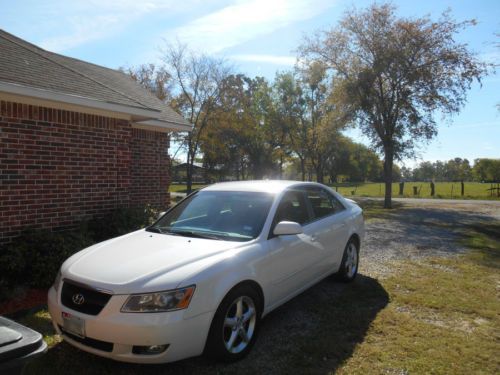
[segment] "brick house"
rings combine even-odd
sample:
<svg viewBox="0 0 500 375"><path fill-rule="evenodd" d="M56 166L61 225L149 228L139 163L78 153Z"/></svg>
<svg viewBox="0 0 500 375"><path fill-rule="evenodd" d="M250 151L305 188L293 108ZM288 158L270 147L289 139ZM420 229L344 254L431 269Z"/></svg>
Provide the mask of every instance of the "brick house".
<svg viewBox="0 0 500 375"><path fill-rule="evenodd" d="M150 204L161 209L169 204L169 133L175 131L191 131L191 126L184 119L122 72L106 68L46 51L12 35L0 30L0 243L6 243L27 227L64 228L91 216L99 215L116 208Z"/></svg>

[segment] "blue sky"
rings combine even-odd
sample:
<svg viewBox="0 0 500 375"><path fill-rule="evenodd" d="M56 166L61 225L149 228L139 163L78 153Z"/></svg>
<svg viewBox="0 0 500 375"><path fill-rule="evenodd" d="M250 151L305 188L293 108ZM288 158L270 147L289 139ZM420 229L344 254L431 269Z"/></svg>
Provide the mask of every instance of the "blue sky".
<svg viewBox="0 0 500 375"><path fill-rule="evenodd" d="M112 68L159 61L161 47L167 42L173 42L177 39L188 44L191 48L224 57L234 64L236 70L252 76L262 75L272 80L277 71L291 69L295 61L294 52L304 35L334 25L344 11L355 4L360 9L372 1L332 0L183 0L102 0L70 1L66 0L22 1L0 0L0 28L49 50ZM475 84L468 96L468 102L460 114L440 123L438 137L420 150L420 160L444 160L459 156L472 160L479 157L500 157L500 112L495 106L500 100L500 73L486 78L481 86ZM428 14L436 18L449 7L457 20L476 18L479 25L458 36L459 40L465 42L486 61L500 63L500 49L494 46L500 39L493 34L500 33L500 0L481 1L402 0L393 2L402 16L420 16ZM358 141L367 142L358 131L349 131L350 135ZM405 164L412 166L416 161L407 160Z"/></svg>

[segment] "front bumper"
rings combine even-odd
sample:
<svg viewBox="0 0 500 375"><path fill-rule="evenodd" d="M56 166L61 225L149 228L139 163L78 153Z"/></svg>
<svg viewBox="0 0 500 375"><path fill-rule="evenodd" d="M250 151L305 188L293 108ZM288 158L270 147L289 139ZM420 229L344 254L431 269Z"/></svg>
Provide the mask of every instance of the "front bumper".
<svg viewBox="0 0 500 375"><path fill-rule="evenodd" d="M200 314L188 319L184 319L185 310L162 313L121 313L120 310L128 296L124 295L113 295L107 304L98 315L89 315L75 311L61 304L59 295L53 287L48 292L48 308L55 329L68 343L85 351L101 356L124 362L143 363L167 363L202 354L214 312ZM88 340L79 340L61 331L63 324L62 312L64 312L85 320L85 335ZM169 345L165 352L158 354L133 354L133 346L150 346L152 345ZM99 350L100 345L93 345L97 341L111 344L111 351Z"/></svg>

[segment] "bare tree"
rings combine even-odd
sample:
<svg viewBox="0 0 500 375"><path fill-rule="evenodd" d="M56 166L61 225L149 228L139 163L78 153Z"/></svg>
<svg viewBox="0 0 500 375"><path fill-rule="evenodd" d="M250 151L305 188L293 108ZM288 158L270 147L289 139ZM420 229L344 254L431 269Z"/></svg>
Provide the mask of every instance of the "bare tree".
<svg viewBox="0 0 500 375"><path fill-rule="evenodd" d="M432 139L438 132L434 116L437 110L444 115L458 113L466 100L466 93L474 80L480 81L487 71L487 66L478 60L465 44L458 43L454 36L467 27L475 24L474 20L455 22L446 11L438 21L432 21L428 16L420 18L397 18L395 12L395 7L389 4L374 4L362 11L354 10L347 12L335 28L319 33L305 40L299 51L304 60L319 60L333 70L335 80L343 95L336 96L356 117L356 122L371 140L374 147L384 154L385 208L391 208L393 160L411 155L419 141Z"/></svg>
<svg viewBox="0 0 500 375"><path fill-rule="evenodd" d="M168 104L170 104L172 100L172 96L173 82L171 74L163 67L159 67L154 64L144 64L137 67L121 68L123 72L129 75L142 86L151 92L162 101Z"/></svg>
<svg viewBox="0 0 500 375"><path fill-rule="evenodd" d="M186 134L182 134L178 141L182 142L187 154L186 164L187 186L187 193L191 193L192 185L193 165L199 149L201 136L209 123L214 109L219 98L223 80L230 74L231 69L224 60L193 52L184 45L178 43L174 45L168 45L162 52L162 58L175 83L174 96L172 103L173 107L180 111L193 126L192 131Z"/></svg>

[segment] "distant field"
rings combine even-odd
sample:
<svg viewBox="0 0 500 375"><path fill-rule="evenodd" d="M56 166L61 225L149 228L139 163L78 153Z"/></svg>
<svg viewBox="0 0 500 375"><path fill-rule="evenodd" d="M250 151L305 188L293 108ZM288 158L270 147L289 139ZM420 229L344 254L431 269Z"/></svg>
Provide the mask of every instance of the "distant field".
<svg viewBox="0 0 500 375"><path fill-rule="evenodd" d="M489 190L492 185L488 183L468 182L465 183L465 195L461 198L461 188L460 183L442 182L437 182L435 185L435 198L456 199L499 199L495 190L492 197ZM384 197L384 183L366 183L364 184L338 185L338 192L347 197L352 195L356 196L377 197ZM430 198L430 183L426 182L406 182L404 188L402 197L413 197ZM171 192L186 193L186 185L182 184L171 184L169 191ZM399 183L393 183L393 197L399 197ZM193 184L193 190L202 188L207 185L199 184ZM416 186L419 194L415 196L413 193L413 186Z"/></svg>
<svg viewBox="0 0 500 375"><path fill-rule="evenodd" d="M169 192L186 193L186 185L184 184L171 184L169 188ZM206 186L207 185L199 184L193 184L192 186L192 190L196 190Z"/></svg>
<svg viewBox="0 0 500 375"><path fill-rule="evenodd" d="M437 182L435 185L435 198L444 198L448 199L453 198L458 199L462 198L467 199L498 199L495 190L492 195L488 190L492 185L488 183L468 182L465 183L465 193L463 197L461 195L461 183ZM355 196L378 197L384 196L384 183L367 183L358 185L346 186L338 186L338 192L345 196L355 195ZM413 197L430 198L431 189L429 182L406 182L404 188L402 197ZM392 189L393 197L399 197L399 183L393 183ZM413 186L417 187L418 194L414 196L413 191Z"/></svg>

